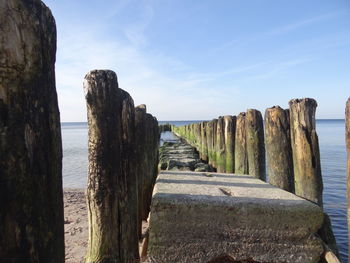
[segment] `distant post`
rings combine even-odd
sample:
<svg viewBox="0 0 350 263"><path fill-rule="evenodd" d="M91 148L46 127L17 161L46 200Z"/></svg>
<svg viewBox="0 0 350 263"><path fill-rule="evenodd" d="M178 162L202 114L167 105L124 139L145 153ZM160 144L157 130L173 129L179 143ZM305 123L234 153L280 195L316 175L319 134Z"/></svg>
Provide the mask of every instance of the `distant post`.
<svg viewBox="0 0 350 263"><path fill-rule="evenodd" d="M246 140L247 148L248 164L249 170L248 174L254 177L265 181L266 179L265 151L264 134L263 120L260 111L253 109L248 109L246 115Z"/></svg>
<svg viewBox="0 0 350 263"><path fill-rule="evenodd" d="M266 109L265 114L265 139L268 167L269 183L290 192L294 193L294 183L293 162L290 138L290 125L289 110L285 110L278 106Z"/></svg>
<svg viewBox="0 0 350 263"><path fill-rule="evenodd" d="M62 181L62 152L60 120L55 83L56 35L56 28L55 21L49 9L40 1L10 0L12 1L0 1L0 136L0 261L15 263L30 262L47 263L63 263L65 259L64 242L64 227Z"/></svg>
<svg viewBox="0 0 350 263"><path fill-rule="evenodd" d="M85 75L84 88L86 96L89 133L89 162L87 196L89 227L89 241L86 262L90 263L105 262L116 262L127 263L135 262L138 258L138 219L137 214L138 210L137 199L137 180L134 165L135 160L134 131L134 107L132 99L128 93L118 88L117 76L113 71L105 70L94 70Z"/></svg>
<svg viewBox="0 0 350 263"><path fill-rule="evenodd" d="M314 99L306 98L304 99L294 99L289 102L290 110L291 145L292 146L293 158L295 189L295 194L314 202L321 206L322 206L322 197L323 185L321 172L320 157L318 138L315 125L315 115L317 103Z"/></svg>
<svg viewBox="0 0 350 263"><path fill-rule="evenodd" d="M205 161L208 161L207 145L206 128L207 122L202 122L200 126L201 128L201 152L200 150L201 159Z"/></svg>
<svg viewBox="0 0 350 263"><path fill-rule="evenodd" d="M242 112L237 117L236 124L235 145L235 173L240 174L248 174L248 158L247 153L246 132L246 113Z"/></svg>

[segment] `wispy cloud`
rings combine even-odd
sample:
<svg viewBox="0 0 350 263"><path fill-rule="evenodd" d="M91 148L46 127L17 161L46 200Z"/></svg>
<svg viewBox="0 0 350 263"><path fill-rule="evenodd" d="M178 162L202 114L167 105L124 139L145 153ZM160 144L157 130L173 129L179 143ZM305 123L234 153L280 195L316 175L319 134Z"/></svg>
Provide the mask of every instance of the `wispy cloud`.
<svg viewBox="0 0 350 263"><path fill-rule="evenodd" d="M288 32L294 30L313 24L327 20L331 19L339 15L341 13L337 12L333 12L333 13L324 14L319 16L309 18L299 21L289 24L276 28L268 32L266 32L266 35L270 36L283 34Z"/></svg>

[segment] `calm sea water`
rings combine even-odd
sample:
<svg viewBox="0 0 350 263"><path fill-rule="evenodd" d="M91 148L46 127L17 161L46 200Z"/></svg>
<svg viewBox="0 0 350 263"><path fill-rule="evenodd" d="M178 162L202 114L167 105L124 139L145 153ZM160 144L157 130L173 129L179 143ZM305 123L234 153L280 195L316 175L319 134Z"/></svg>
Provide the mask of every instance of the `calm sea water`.
<svg viewBox="0 0 350 263"><path fill-rule="evenodd" d="M317 120L317 130L319 138L321 157L321 162L324 186L324 208L331 218L338 245L340 250L343 263L347 262L347 244L348 240L346 216L346 159L345 136L345 127L344 120ZM87 176L87 123L62 123L63 153L63 184L65 188L83 188L86 186ZM201 121L171 121L170 123L179 126ZM172 139L171 134L167 133L163 135L163 139ZM169 122L158 122L164 124Z"/></svg>

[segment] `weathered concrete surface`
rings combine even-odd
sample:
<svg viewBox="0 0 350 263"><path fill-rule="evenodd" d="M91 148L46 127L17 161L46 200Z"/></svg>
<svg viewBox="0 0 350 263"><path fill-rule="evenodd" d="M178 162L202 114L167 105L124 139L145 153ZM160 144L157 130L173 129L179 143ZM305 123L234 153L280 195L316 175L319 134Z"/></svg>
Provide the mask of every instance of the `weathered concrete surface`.
<svg viewBox="0 0 350 263"><path fill-rule="evenodd" d="M154 189L150 220L150 236L148 254L152 262L158 263L219 262L258 262L317 263L323 251L322 241L314 235L321 226L323 218L323 214L321 208L315 204L299 197L246 175L206 173L172 172L160 172ZM219 261L219 257L228 261Z"/></svg>
<svg viewBox="0 0 350 263"><path fill-rule="evenodd" d="M60 120L55 83L56 35L55 21L49 9L40 0L0 0L0 262L13 263L31 262L64 263L64 228L62 182L62 152Z"/></svg>

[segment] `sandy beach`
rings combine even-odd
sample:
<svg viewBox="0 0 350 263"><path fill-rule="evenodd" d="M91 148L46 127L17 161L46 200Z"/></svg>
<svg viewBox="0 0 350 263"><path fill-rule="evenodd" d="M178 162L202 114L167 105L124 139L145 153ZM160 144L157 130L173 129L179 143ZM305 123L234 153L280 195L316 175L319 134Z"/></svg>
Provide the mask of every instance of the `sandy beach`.
<svg viewBox="0 0 350 263"><path fill-rule="evenodd" d="M88 226L87 209L85 196L84 189L64 189L64 214L65 222L64 220L65 232L65 262L70 263L77 263L84 262L84 257L86 253L87 246L88 240Z"/></svg>
<svg viewBox="0 0 350 263"><path fill-rule="evenodd" d="M85 189L78 189L64 188L64 211L65 241L65 263L83 263L87 248L88 240L88 225L87 208L85 196ZM144 235L148 227L148 223L144 221L142 231ZM145 263L149 261L141 260ZM142 244L140 242L140 250Z"/></svg>

